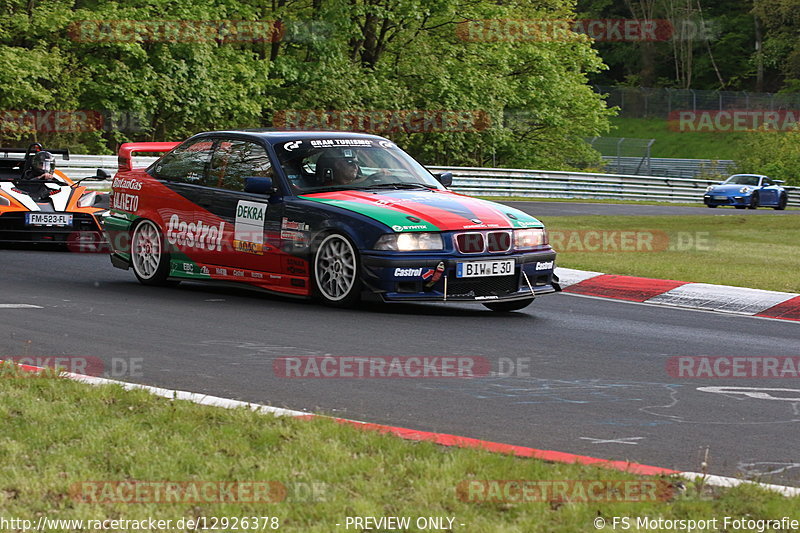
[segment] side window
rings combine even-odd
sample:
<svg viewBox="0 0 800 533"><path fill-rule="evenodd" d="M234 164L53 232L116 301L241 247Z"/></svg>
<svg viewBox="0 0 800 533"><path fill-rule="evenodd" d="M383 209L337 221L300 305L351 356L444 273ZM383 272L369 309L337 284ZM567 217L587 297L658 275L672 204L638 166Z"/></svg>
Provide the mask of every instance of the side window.
<svg viewBox="0 0 800 533"><path fill-rule="evenodd" d="M153 176L160 179L196 184L201 183L204 178L207 165L211 159L213 144L213 140L207 139L201 139L191 143L180 146L168 154L153 167Z"/></svg>
<svg viewBox="0 0 800 533"><path fill-rule="evenodd" d="M220 188L230 159L232 142L228 140L220 140L217 145L211 158L208 175L202 182L203 185Z"/></svg>
<svg viewBox="0 0 800 533"><path fill-rule="evenodd" d="M245 183L243 178L252 176L273 177L271 162L264 147L252 142L238 140L220 141L212 159L211 169L207 185L214 187L243 192Z"/></svg>
<svg viewBox="0 0 800 533"><path fill-rule="evenodd" d="M768 178L763 178L762 186L766 186L765 187L774 185L773 184L773 182Z"/></svg>

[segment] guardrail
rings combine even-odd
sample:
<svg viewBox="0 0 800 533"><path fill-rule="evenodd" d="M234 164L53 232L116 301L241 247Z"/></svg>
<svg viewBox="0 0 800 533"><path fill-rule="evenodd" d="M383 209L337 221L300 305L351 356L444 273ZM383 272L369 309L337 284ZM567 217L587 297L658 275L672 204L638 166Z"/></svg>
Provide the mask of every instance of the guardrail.
<svg viewBox="0 0 800 533"><path fill-rule="evenodd" d="M604 156L603 157L606 164L605 170L612 172L623 174L648 175L663 177L671 177L694 178L699 175L717 174L724 175L731 174L735 162L730 160L687 159L675 158L647 158L631 156Z"/></svg>
<svg viewBox="0 0 800 533"><path fill-rule="evenodd" d="M590 199L647 200L677 202L702 203L703 192L708 185L717 184L716 180L631 175L493 168L430 166L432 172L452 172L454 177L451 189L465 194L504 197ZM95 175L97 168L102 168L113 175L117 168L117 156L73 155L69 161L58 161L58 168L73 179ZM800 187L786 187L789 194L789 206L800 206ZM146 166L155 161L155 157L134 157L134 166ZM84 182L88 186L95 189L110 189L110 181Z"/></svg>
<svg viewBox="0 0 800 533"><path fill-rule="evenodd" d="M708 185L719 184L717 180L573 172L467 167L450 167L430 166L430 170L436 172L452 172L454 177L452 189L470 195L522 197L531 198L599 199L644 200L702 203L703 193ZM789 206L800 206L800 187L786 187L789 197Z"/></svg>
<svg viewBox="0 0 800 533"><path fill-rule="evenodd" d="M91 155L71 154L69 160L63 160L58 158L56 162L56 168L66 174L69 178L74 180L91 176L95 176L98 168L101 168L113 176L117 172L118 164L118 159L116 155ZM110 181L87 181L82 184L91 189L110 189ZM134 166L148 166L158 158L156 157L140 157L134 156Z"/></svg>

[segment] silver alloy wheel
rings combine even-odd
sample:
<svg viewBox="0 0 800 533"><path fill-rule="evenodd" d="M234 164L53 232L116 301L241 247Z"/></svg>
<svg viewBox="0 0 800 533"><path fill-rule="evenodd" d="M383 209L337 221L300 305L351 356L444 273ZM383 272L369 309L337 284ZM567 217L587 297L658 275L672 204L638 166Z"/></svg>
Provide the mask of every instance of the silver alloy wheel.
<svg viewBox="0 0 800 533"><path fill-rule="evenodd" d="M144 221L137 226L134 232L131 244L131 254L133 266L136 274L143 280L150 280L154 278L158 272L162 259L162 246L160 234L155 224L150 221Z"/></svg>
<svg viewBox="0 0 800 533"><path fill-rule="evenodd" d="M343 300L349 296L356 282L357 274L356 263L357 263L355 251L349 241L340 234L331 234L324 239L320 245L315 256L314 271L317 287L322 297L328 301L335 302Z"/></svg>

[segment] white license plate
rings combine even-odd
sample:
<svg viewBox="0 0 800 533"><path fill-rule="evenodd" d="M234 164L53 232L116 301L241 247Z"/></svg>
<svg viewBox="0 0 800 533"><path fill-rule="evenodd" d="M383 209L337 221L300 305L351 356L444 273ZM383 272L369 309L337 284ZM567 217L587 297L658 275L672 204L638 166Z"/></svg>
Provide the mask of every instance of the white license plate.
<svg viewBox="0 0 800 533"><path fill-rule="evenodd" d="M712 199L720 201L728 200L728 197L726 196L712 196Z"/></svg>
<svg viewBox="0 0 800 533"><path fill-rule="evenodd" d="M26 224L33 226L72 226L73 215L69 214L39 213L26 213Z"/></svg>
<svg viewBox="0 0 800 533"><path fill-rule="evenodd" d="M515 262L512 258L511 260L478 261L457 263L456 278L498 276L504 276L514 274Z"/></svg>

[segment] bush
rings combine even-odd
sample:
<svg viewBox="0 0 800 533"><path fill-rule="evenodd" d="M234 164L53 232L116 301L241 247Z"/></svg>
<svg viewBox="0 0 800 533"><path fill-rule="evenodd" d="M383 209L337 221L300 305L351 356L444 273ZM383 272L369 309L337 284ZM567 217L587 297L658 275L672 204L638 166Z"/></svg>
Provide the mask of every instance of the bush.
<svg viewBox="0 0 800 533"><path fill-rule="evenodd" d="M784 180L787 185L800 186L800 129L796 128L793 130L784 132L766 130L755 132L750 135L752 139L746 150L737 160L736 172L764 174L776 179Z"/></svg>

